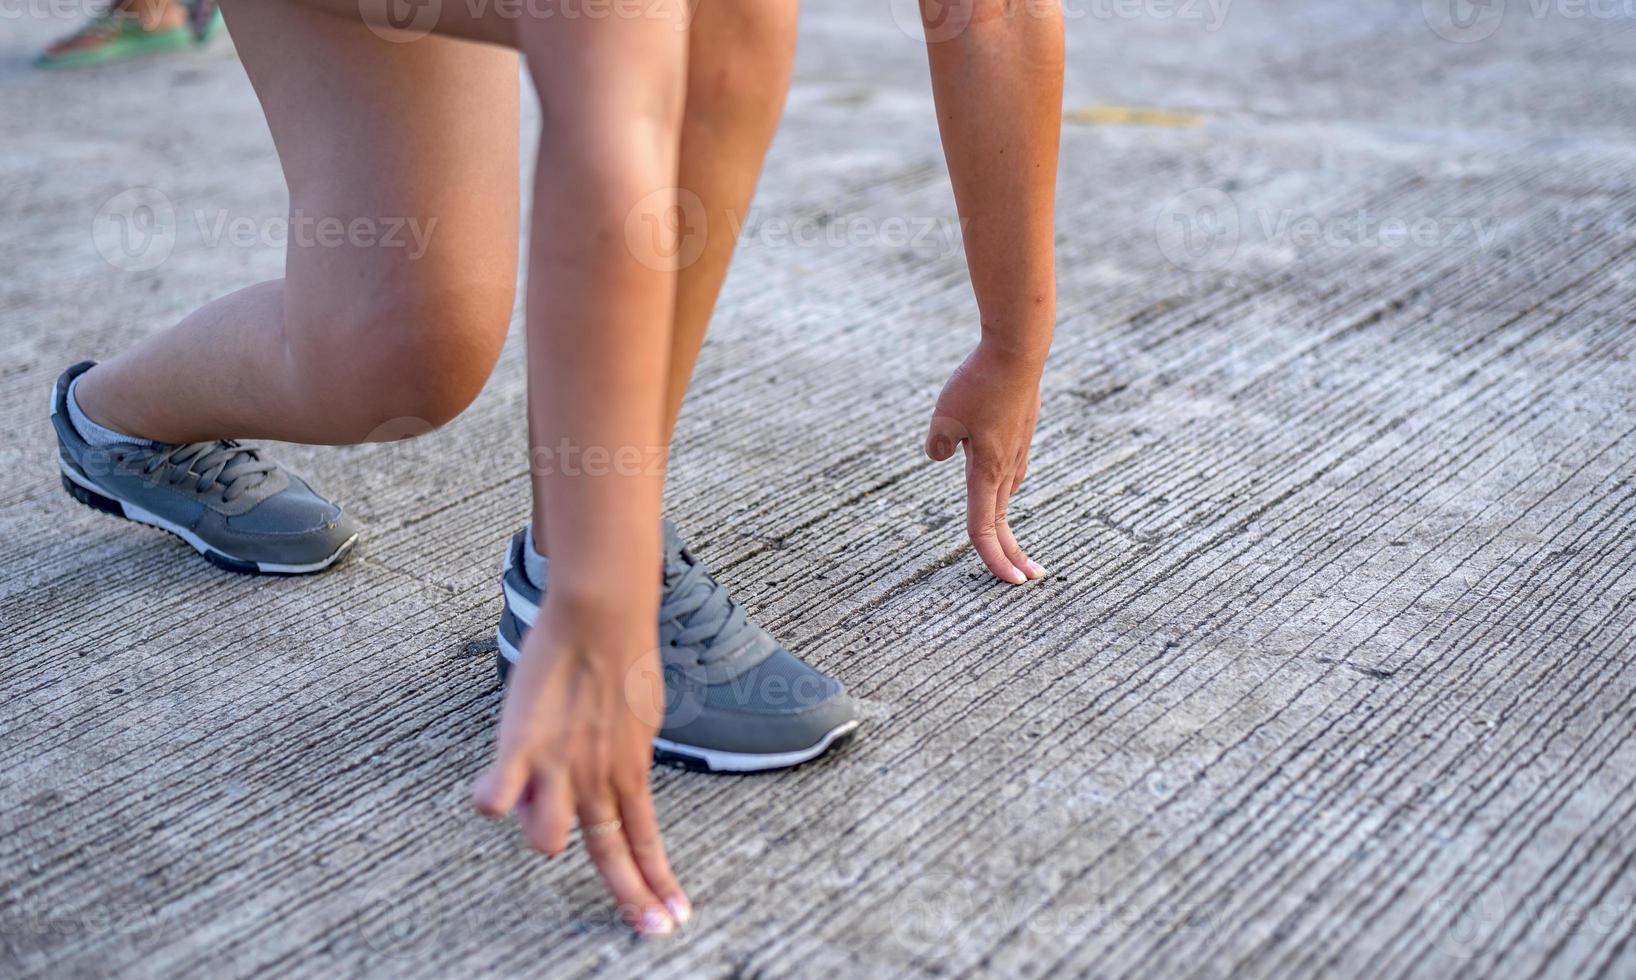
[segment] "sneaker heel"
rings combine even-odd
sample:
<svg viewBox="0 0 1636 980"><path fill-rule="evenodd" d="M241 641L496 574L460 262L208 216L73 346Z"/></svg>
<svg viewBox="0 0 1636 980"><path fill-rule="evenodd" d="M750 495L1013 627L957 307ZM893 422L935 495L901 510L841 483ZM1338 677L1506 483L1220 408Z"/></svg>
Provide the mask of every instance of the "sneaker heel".
<svg viewBox="0 0 1636 980"><path fill-rule="evenodd" d="M63 474L61 478L62 485L69 494L84 505L105 513L122 518L126 517L123 507L118 501L89 490L70 479L67 475Z"/></svg>

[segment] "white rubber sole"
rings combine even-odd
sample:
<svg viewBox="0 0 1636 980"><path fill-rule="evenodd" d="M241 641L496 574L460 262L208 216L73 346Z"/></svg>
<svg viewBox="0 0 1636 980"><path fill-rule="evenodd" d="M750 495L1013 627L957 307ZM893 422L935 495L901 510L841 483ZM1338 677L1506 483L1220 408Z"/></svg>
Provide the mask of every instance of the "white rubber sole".
<svg viewBox="0 0 1636 980"><path fill-rule="evenodd" d="M59 466L64 478L97 497L116 504L126 519L165 531L179 538L200 554L222 567L237 571L254 571L264 574L296 575L313 573L327 569L341 559L357 541L358 534L353 534L331 554L318 562L303 564L291 564L253 561L228 555L213 548L188 529L181 527L130 502L114 496L106 490L90 482L59 457Z"/></svg>
<svg viewBox="0 0 1636 980"><path fill-rule="evenodd" d="M861 724L853 719L828 732L815 746L795 752L768 754L751 754L724 752L679 745L662 738L655 738L655 748L678 755L686 755L701 761L714 772L754 772L792 767L814 759L824 754L838 741L850 736Z"/></svg>
<svg viewBox="0 0 1636 980"><path fill-rule="evenodd" d="M716 772L758 772L792 767L812 760L824 754L839 741L846 740L860 725L860 720L853 719L840 725L828 732L816 743L803 749L780 753L743 753L714 750L678 743L659 737L654 738L655 751L666 761L678 761L695 768L701 768ZM496 631L498 653L510 664L516 664L521 653L511 644L502 631ZM519 619L524 617L514 608L511 613ZM515 594L507 587L507 599Z"/></svg>

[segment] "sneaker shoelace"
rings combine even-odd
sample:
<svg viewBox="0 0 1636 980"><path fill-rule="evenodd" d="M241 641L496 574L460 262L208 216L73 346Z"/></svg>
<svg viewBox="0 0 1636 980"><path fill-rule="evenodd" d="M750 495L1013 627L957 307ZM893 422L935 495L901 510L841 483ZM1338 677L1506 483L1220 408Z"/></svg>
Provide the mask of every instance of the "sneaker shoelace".
<svg viewBox="0 0 1636 980"><path fill-rule="evenodd" d="M261 483L278 466L260 457L260 447L231 440L219 440L186 444L155 444L151 446L133 446L118 453L116 461L144 462L142 469L147 476L158 476L167 465L173 470L161 477L173 485L179 485L192 478L198 493L204 494L221 487L223 501L231 501Z"/></svg>
<svg viewBox="0 0 1636 980"><path fill-rule="evenodd" d="M661 614L682 627L669 643L674 647L690 647L698 652L697 660L700 665L708 664L732 652L731 645L720 641L737 635L746 626L747 616L743 608L729 598L725 588L684 548L679 553L679 561L686 569L675 569L676 560L667 561L664 599L661 604Z"/></svg>

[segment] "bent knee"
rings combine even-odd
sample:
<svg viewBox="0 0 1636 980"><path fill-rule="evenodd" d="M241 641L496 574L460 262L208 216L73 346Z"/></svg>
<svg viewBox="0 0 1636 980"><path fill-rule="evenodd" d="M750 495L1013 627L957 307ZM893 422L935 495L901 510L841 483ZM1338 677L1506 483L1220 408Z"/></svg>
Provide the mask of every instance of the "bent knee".
<svg viewBox="0 0 1636 980"><path fill-rule="evenodd" d="M324 380L314 393L315 410L343 412L357 430L348 441L390 441L424 433L453 420L477 397L497 361L509 324L515 292L510 283L441 285L433 278L408 288L381 292L366 290L356 301L326 315L301 354L324 365L313 373Z"/></svg>
<svg viewBox="0 0 1636 980"><path fill-rule="evenodd" d="M406 308L386 307L373 316L365 329L378 353L369 358L372 385L377 389L379 426L421 425L426 431L446 424L465 410L481 391L495 364L504 341L512 306L512 291L464 289L432 298L423 298ZM399 438L416 432L376 432L375 441Z"/></svg>

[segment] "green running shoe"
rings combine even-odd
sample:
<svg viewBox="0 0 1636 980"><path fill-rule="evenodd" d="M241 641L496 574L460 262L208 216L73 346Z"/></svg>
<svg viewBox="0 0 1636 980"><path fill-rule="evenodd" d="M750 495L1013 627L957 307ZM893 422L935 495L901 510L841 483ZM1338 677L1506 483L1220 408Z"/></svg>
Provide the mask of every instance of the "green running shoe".
<svg viewBox="0 0 1636 980"><path fill-rule="evenodd" d="M153 29L145 28L139 18L116 3L75 32L55 42L36 58L35 65L42 68L77 68L131 59L178 50L207 41L221 25L221 14L212 0L197 0L189 9L189 21L172 26Z"/></svg>

